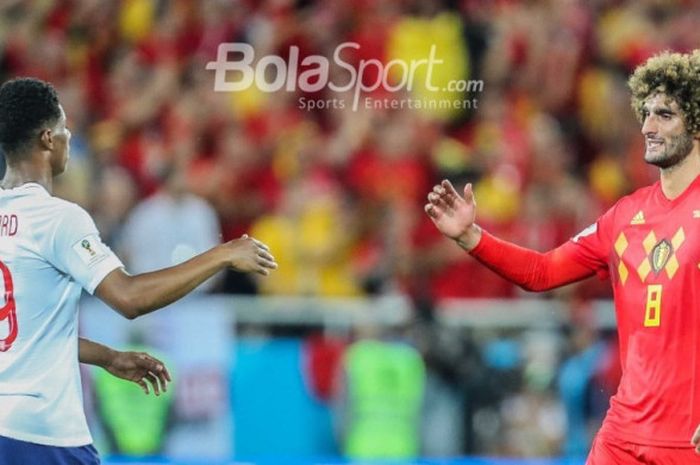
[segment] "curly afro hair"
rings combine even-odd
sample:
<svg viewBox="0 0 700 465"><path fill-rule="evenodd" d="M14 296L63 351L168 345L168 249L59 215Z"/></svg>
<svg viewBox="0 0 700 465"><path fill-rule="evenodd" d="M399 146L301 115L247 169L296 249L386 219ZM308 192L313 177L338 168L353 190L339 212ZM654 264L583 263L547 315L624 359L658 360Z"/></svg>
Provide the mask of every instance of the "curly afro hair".
<svg viewBox="0 0 700 465"><path fill-rule="evenodd" d="M700 50L696 50L688 54L664 52L651 58L644 64L636 68L628 82L629 87L632 93L632 106L639 121L643 123L643 104L648 97L658 93L664 93L678 104L683 114L688 133L695 134L700 131Z"/></svg>
<svg viewBox="0 0 700 465"><path fill-rule="evenodd" d="M54 87L43 81L32 78L18 78L6 82L0 88L0 147L7 156L16 156L29 149L31 142L42 129L54 126L61 117L58 97Z"/></svg>

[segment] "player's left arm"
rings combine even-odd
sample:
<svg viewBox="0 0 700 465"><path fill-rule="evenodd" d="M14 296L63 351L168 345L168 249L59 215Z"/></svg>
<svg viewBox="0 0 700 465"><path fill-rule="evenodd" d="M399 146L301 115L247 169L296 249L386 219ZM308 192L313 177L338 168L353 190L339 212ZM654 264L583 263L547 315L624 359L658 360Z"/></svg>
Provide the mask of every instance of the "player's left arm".
<svg viewBox="0 0 700 465"><path fill-rule="evenodd" d="M156 396L167 390L167 385L171 380L170 374L162 362L149 354L143 352L117 351L106 346L84 338L79 338L79 362L100 367L117 377L137 384L149 395L149 382Z"/></svg>

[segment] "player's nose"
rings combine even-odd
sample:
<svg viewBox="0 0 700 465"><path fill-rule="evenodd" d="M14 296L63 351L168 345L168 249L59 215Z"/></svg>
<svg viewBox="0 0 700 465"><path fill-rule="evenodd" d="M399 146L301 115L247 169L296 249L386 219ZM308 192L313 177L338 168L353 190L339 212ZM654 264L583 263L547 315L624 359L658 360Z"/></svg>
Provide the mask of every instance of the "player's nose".
<svg viewBox="0 0 700 465"><path fill-rule="evenodd" d="M653 115L649 115L644 119L643 124L641 130L642 134L646 136L656 134L658 131L658 121Z"/></svg>

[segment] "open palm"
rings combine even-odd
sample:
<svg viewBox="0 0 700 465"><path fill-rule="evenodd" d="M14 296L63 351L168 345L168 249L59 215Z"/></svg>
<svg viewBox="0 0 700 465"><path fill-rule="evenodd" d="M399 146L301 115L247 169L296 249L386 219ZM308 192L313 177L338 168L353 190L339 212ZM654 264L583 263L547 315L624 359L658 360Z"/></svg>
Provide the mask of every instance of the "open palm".
<svg viewBox="0 0 700 465"><path fill-rule="evenodd" d="M444 179L441 183L434 186L432 191L428 195L428 202L425 206L425 211L442 234L453 239L457 239L465 233L475 223L476 205L471 184L467 184L464 189L464 197L460 196L450 181Z"/></svg>

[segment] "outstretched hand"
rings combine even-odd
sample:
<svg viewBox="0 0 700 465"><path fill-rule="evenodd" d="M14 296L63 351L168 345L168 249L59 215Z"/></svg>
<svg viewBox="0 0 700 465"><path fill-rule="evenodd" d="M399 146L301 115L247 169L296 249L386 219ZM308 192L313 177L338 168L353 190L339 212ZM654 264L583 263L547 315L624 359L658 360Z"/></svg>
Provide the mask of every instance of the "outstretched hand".
<svg viewBox="0 0 700 465"><path fill-rule="evenodd" d="M270 270L275 270L278 266L267 245L245 234L240 238L229 242L225 244L231 253L230 260L231 266L238 271L245 272L255 272L265 276L269 275Z"/></svg>
<svg viewBox="0 0 700 465"><path fill-rule="evenodd" d="M461 243L469 249L476 244L480 233L475 226L476 205L471 184L466 184L463 197L458 193L450 181L444 180L439 184L435 185L428 195L428 202L425 206L425 211L442 234Z"/></svg>
<svg viewBox="0 0 700 465"><path fill-rule="evenodd" d="M112 359L110 364L104 367L108 372L116 377L136 383L141 387L145 394L149 394L149 383L157 397L162 392L167 392L167 383L172 380L170 374L164 364L159 360L146 353L140 352L116 352L116 354Z"/></svg>

